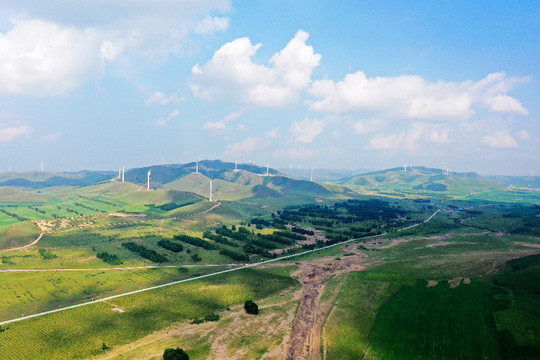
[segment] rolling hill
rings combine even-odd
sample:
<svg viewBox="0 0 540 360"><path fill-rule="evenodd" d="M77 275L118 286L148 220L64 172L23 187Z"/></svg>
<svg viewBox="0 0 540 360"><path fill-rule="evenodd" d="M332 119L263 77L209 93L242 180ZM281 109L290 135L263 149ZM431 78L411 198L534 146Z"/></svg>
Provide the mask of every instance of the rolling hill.
<svg viewBox="0 0 540 360"><path fill-rule="evenodd" d="M417 193L462 194L490 190L501 189L502 185L481 176L475 173L463 173L451 172L447 176L443 170L423 167L415 167L405 171L401 168L394 168L386 170L368 173L352 177L339 181L338 183L360 192L375 191L389 191L410 193L413 192Z"/></svg>

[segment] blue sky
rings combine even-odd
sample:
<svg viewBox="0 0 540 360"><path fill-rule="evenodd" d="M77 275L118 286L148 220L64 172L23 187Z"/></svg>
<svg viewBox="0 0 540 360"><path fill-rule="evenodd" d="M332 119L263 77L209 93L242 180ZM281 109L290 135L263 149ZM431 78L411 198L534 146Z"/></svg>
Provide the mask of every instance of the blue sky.
<svg viewBox="0 0 540 360"><path fill-rule="evenodd" d="M39 169L41 160L50 171L102 170L153 164L189 162L198 157L283 166L380 169L408 164L440 167L443 162L453 171L475 171L486 174L540 175L539 34L540 4L529 1L333 1L121 0L69 1L0 0L0 171L22 171Z"/></svg>

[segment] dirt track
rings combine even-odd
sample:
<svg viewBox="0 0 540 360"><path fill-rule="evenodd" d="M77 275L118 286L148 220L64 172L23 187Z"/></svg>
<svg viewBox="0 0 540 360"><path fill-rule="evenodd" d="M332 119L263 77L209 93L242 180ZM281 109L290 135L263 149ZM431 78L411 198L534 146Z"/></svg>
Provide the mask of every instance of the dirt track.
<svg viewBox="0 0 540 360"><path fill-rule="evenodd" d="M315 359L321 359L321 332L323 323L331 308L331 301L321 305L321 298L326 287L326 281L331 277L346 273L353 271L359 271L363 269L368 265L366 256L358 253L354 247L348 246L345 251L355 254L343 258L339 260L333 259L329 261L322 259L316 262L301 264L299 271L292 275L298 278L303 284L300 302L298 307L286 356L286 360Z"/></svg>

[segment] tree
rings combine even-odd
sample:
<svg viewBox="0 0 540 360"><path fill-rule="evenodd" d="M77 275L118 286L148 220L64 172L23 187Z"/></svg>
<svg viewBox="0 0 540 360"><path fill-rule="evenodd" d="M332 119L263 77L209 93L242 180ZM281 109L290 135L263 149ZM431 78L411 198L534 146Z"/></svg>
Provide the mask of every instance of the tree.
<svg viewBox="0 0 540 360"><path fill-rule="evenodd" d="M244 305L245 311L249 314L257 315L259 311L258 306L256 303L251 300L247 300Z"/></svg>
<svg viewBox="0 0 540 360"><path fill-rule="evenodd" d="M179 348L174 349L172 348L166 348L163 355L163 360L189 360L189 356L188 355L183 349Z"/></svg>

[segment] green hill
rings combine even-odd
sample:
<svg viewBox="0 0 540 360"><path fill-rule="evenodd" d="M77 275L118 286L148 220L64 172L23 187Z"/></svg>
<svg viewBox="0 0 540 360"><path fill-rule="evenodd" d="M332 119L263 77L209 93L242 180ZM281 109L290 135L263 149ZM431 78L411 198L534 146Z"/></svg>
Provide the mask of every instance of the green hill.
<svg viewBox="0 0 540 360"><path fill-rule="evenodd" d="M502 186L475 173L462 173L450 172L447 176L443 170L423 167L415 167L406 171L401 168L396 168L380 171L367 173L342 180L338 183L360 192L381 192L388 191L409 193L448 194L456 195L489 190L501 189Z"/></svg>

